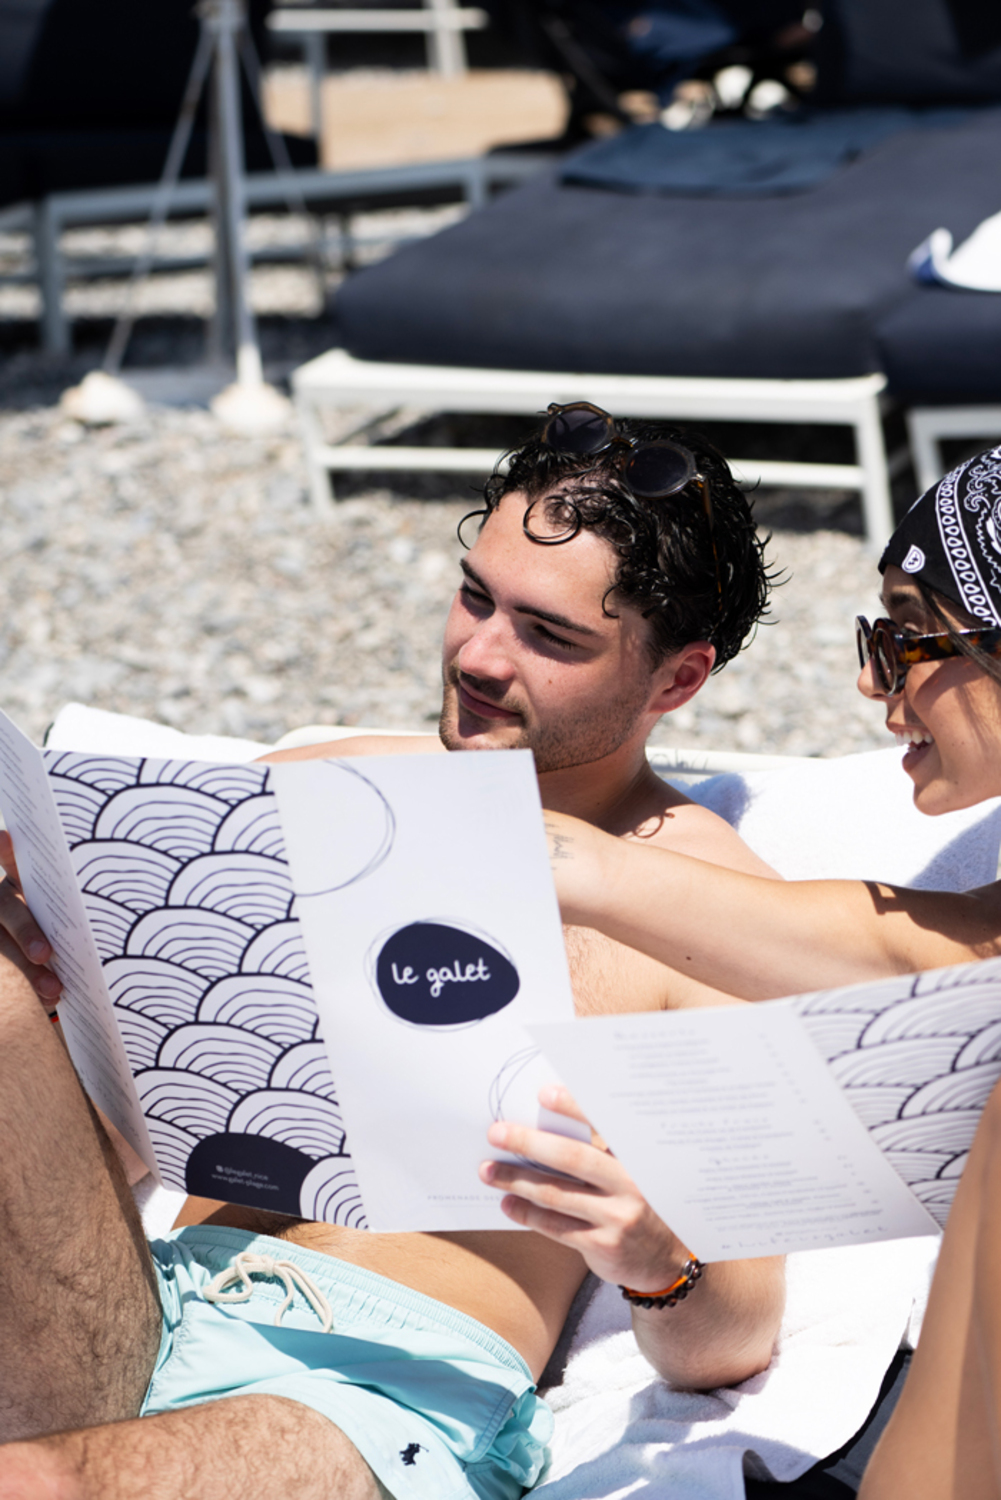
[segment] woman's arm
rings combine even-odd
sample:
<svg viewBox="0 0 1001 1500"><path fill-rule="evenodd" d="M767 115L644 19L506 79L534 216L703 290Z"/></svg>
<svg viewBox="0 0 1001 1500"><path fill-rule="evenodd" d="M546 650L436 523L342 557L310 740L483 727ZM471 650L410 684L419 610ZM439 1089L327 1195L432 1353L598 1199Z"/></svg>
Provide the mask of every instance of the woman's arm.
<svg viewBox="0 0 1001 1500"><path fill-rule="evenodd" d="M915 891L874 882L848 881L775 882L613 836L565 815L546 813L551 862L564 922L594 928L704 983L741 998L753 1000L943 966L1001 953L1001 888L997 884L964 894Z"/></svg>

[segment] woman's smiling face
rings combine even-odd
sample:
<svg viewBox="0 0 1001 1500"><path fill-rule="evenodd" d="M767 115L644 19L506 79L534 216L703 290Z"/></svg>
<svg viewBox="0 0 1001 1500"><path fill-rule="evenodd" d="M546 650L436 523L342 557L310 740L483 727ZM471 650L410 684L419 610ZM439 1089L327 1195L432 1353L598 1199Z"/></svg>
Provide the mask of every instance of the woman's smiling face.
<svg viewBox="0 0 1001 1500"><path fill-rule="evenodd" d="M871 661L861 671L857 686L866 697L886 703L888 729L907 747L902 766L915 784L914 801L921 812L934 815L967 807L1001 794L1001 686L966 656L957 656L910 666L901 693L889 697L878 688ZM893 564L885 571L882 594L884 610L900 631L918 634L942 633L943 625L929 610L915 581ZM973 628L980 623L965 618L960 610L943 599L943 607L957 629Z"/></svg>

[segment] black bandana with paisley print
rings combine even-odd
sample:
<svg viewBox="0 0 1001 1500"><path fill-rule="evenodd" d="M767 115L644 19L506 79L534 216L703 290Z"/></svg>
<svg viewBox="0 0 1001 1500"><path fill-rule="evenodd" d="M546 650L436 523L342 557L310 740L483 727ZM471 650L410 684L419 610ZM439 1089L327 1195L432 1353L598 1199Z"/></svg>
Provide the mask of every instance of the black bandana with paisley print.
<svg viewBox="0 0 1001 1500"><path fill-rule="evenodd" d="M888 542L879 563L880 573L893 564L963 608L971 617L993 626L1001 626L1001 445L980 454L960 465L916 500Z"/></svg>

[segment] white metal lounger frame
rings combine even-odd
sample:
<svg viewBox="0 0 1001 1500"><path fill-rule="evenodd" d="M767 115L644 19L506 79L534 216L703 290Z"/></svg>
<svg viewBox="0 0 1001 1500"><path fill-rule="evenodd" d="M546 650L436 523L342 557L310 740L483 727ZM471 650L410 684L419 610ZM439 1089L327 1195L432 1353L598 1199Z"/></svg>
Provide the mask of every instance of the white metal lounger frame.
<svg viewBox="0 0 1001 1500"><path fill-rule="evenodd" d="M460 76L467 68L463 32L486 28L489 19L486 12L476 7L458 7L453 0L424 0L424 9L318 9L296 1L293 7L275 9L267 19L267 25L273 31L290 35L307 43L308 38L322 39L323 33L424 33L427 41L428 66L444 76ZM317 48L307 46L307 58L312 68L322 56Z"/></svg>
<svg viewBox="0 0 1001 1500"><path fill-rule="evenodd" d="M42 298L42 345L48 354L62 354L70 351L71 331L62 296L68 276L129 274L132 260L66 263L59 245L62 231L72 226L146 220L157 198L157 183L101 189L56 192L37 201L10 205L0 211L0 232L29 232L34 244L34 271L0 276L0 286L8 282L37 281ZM316 169L248 174L243 181L247 208L287 207L289 201L348 203L359 197L401 194L439 188L456 189L470 209L484 205L496 188L519 182L547 165L545 159L500 152L490 155L445 161L420 162L401 166L337 171ZM213 202L213 185L205 179L184 180L175 185L171 199L171 213L209 213ZM157 269L171 268L170 261L157 261ZM186 269L192 262L185 261L176 267Z"/></svg>
<svg viewBox="0 0 1001 1500"><path fill-rule="evenodd" d="M914 462L919 492L924 492L941 478L946 470L941 458L940 441L946 437L1001 438L1001 406L981 405L915 408L907 413L908 435Z"/></svg>
<svg viewBox="0 0 1001 1500"><path fill-rule="evenodd" d="M853 464L826 464L734 459L730 461L742 482L861 491L868 544L880 549L893 529L888 467L882 429L880 399L886 380L882 374L830 380L769 380L607 375L485 369L362 361L336 349L305 364L293 373L292 386L304 437L313 499L317 509L326 510L334 499L330 470L432 470L471 473L491 472L499 456L493 449L392 446L359 442L380 420L371 418L336 443L326 442L320 413L326 408L368 407L385 414L401 408L435 411L534 414L544 411L549 403L588 400L621 415L672 419L818 423L849 426L854 430L857 461Z"/></svg>

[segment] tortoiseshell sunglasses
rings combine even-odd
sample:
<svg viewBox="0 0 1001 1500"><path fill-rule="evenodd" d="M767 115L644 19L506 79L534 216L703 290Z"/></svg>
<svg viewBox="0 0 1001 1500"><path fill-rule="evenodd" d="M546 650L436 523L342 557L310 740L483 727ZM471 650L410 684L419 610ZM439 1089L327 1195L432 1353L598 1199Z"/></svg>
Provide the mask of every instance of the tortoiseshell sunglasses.
<svg viewBox="0 0 1001 1500"><path fill-rule="evenodd" d="M707 516L711 519L711 501L704 477L699 473L694 456L686 447L668 440L637 440L620 433L615 420L610 414L590 403L577 402L565 405L551 404L547 410L548 419L540 433L542 443L560 452L584 456L596 456L617 448L616 462L624 483L635 496L651 499L666 498L679 492L693 481L699 486Z"/></svg>
<svg viewBox="0 0 1001 1500"><path fill-rule="evenodd" d="M690 484L697 488L708 523L714 561L718 594L722 598L722 583L715 539L711 493L707 479L699 471L695 457L687 447L666 439L645 440L632 438L619 432L615 419L604 410L588 402L576 402L563 405L552 403L547 410L547 420L540 434L542 443L558 452L595 458L614 449L614 461L625 486L634 496L644 499L667 499L682 492Z"/></svg>
<svg viewBox="0 0 1001 1500"><path fill-rule="evenodd" d="M860 665L864 669L871 659L880 690L888 696L895 696L902 692L908 669L918 663L942 659L963 654L955 639L946 633L914 634L898 630L891 619L881 617L871 624L865 616L858 616L855 621L856 641ZM956 631L957 638L992 655L1001 655L1001 627L986 627L982 629Z"/></svg>

